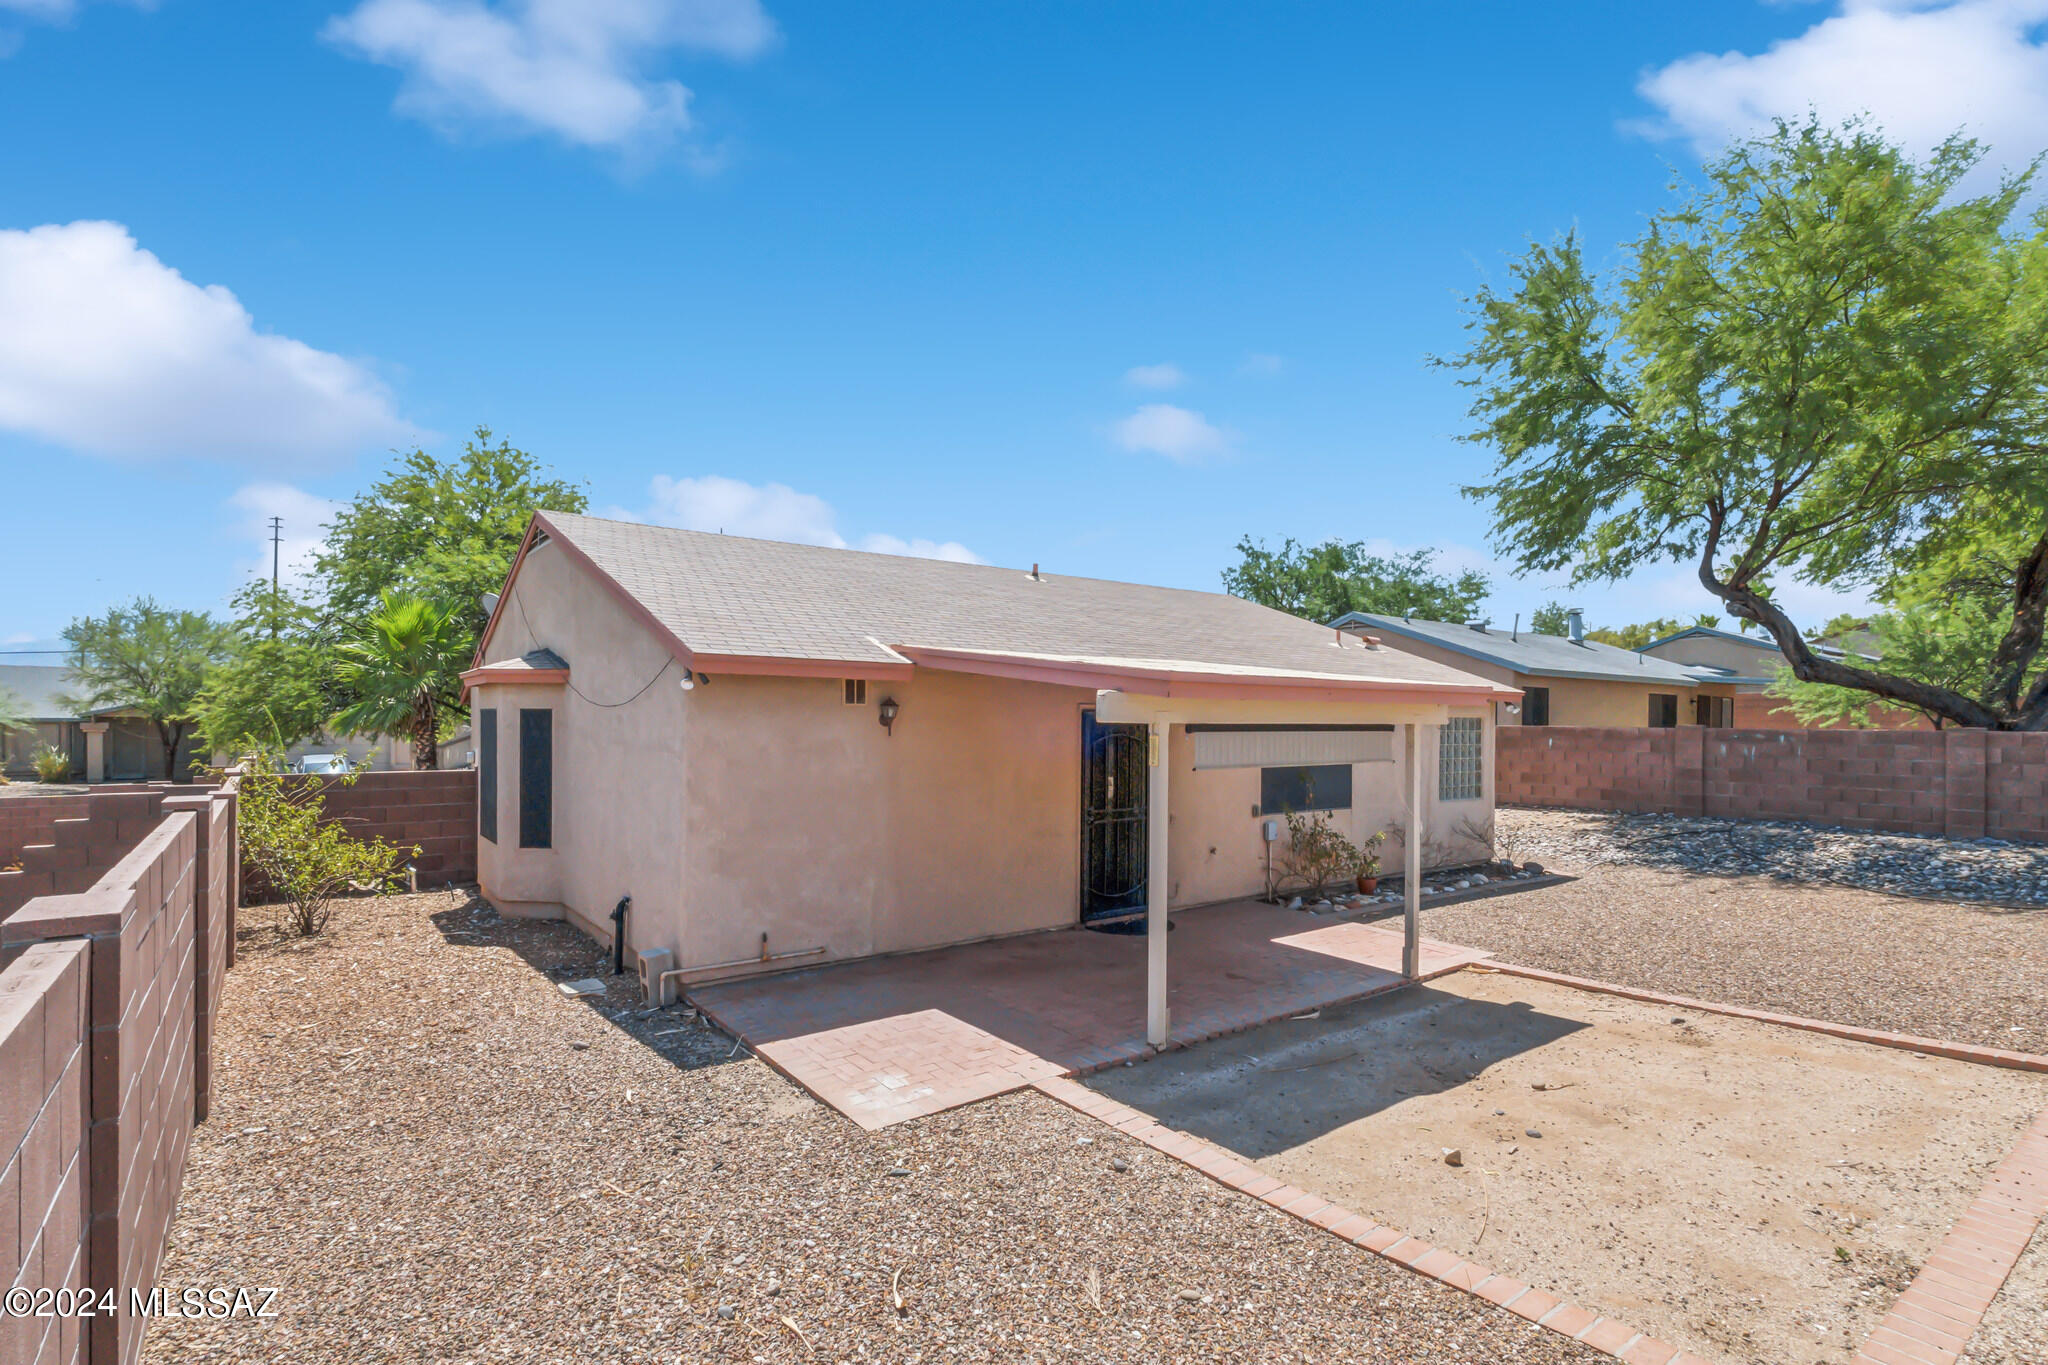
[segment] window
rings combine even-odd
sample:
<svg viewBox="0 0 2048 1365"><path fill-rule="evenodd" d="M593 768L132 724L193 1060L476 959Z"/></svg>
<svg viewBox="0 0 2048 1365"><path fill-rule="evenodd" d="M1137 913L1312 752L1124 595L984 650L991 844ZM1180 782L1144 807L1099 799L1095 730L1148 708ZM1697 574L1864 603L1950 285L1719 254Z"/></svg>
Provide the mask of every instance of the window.
<svg viewBox="0 0 2048 1365"><path fill-rule="evenodd" d="M1261 768L1261 815L1274 815L1295 812L1350 809L1352 801L1352 767L1347 764Z"/></svg>
<svg viewBox="0 0 2048 1365"><path fill-rule="evenodd" d="M1728 728L1733 726L1733 698L1701 696L1695 699L1696 724L1705 727Z"/></svg>
<svg viewBox="0 0 2048 1365"><path fill-rule="evenodd" d="M867 679L844 679L844 704L851 706L865 705L867 698Z"/></svg>
<svg viewBox="0 0 2048 1365"><path fill-rule="evenodd" d="M1650 694L1648 700L1649 726L1653 728L1674 728L1677 724L1677 696L1673 694Z"/></svg>
<svg viewBox="0 0 2048 1365"><path fill-rule="evenodd" d="M523 848L550 848L552 832L552 711L544 708L520 709L519 761L520 765L520 821L519 846Z"/></svg>
<svg viewBox="0 0 2048 1365"><path fill-rule="evenodd" d="M478 745L478 829L481 837L495 843L497 839L498 767L497 714L495 707L477 710L475 717L475 728Z"/></svg>
<svg viewBox="0 0 2048 1365"><path fill-rule="evenodd" d="M1439 751L1439 799L1444 801L1480 799L1483 795L1483 727L1481 719L1476 717L1451 717L1441 728Z"/></svg>
<svg viewBox="0 0 2048 1365"><path fill-rule="evenodd" d="M1550 692L1548 687L1530 687L1525 689L1522 704L1521 723L1526 726L1548 726L1550 722Z"/></svg>

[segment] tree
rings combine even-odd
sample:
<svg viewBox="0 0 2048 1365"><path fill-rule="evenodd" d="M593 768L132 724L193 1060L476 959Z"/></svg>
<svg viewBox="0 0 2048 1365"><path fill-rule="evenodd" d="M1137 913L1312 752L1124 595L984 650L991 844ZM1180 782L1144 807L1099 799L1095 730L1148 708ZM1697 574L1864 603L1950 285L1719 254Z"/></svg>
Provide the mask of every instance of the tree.
<svg viewBox="0 0 2048 1365"><path fill-rule="evenodd" d="M480 426L457 458L443 462L417 449L334 516L324 548L313 562L331 618L344 622L358 620L376 611L385 592L396 591L442 605L473 644L488 619L479 598L500 590L534 510L584 511L588 500L580 486L547 477L539 460L503 441L491 446L491 429Z"/></svg>
<svg viewBox="0 0 2048 1365"><path fill-rule="evenodd" d="M1237 546L1241 561L1221 575L1227 593L1322 623L1352 611L1462 622L1474 615L1490 591L1485 576L1470 570L1454 576L1432 570L1436 551L1425 549L1385 557L1368 553L1363 543L1332 540L1314 547L1302 547L1289 537L1276 552L1246 536Z"/></svg>
<svg viewBox="0 0 2048 1365"><path fill-rule="evenodd" d="M1551 601L1538 608L1532 615L1530 628L1533 633L1551 636L1566 636L1569 632L1569 609L1559 602Z"/></svg>
<svg viewBox="0 0 2048 1365"><path fill-rule="evenodd" d="M1976 144L1954 137L1920 163L1856 123L1835 130L1811 121L1735 147L1707 167L1705 184L1652 220L1615 277L1596 280L1575 237L1532 249L1513 267L1513 288L1476 295L1472 348L1449 361L1474 394L1472 439L1499 452L1493 481L1465 490L1490 506L1494 534L1524 571L1571 570L1575 582L1618 579L1647 564L1686 559L1729 614L1768 630L1799 680L1853 687L1969 727L2048 729L2048 674L2038 669L2048 591L2048 222L2013 225L2032 172L1968 199L1958 185L1982 155ZM2023 547L2002 584L2001 633L1980 695L1815 652L1771 590L1779 574L1819 583L1881 583L1954 554L1978 532L1973 517L1989 507Z"/></svg>
<svg viewBox="0 0 2048 1365"><path fill-rule="evenodd" d="M460 706L457 675L467 661L471 647L453 614L421 598L387 590L382 596L379 609L361 622L358 633L340 646L337 675L354 700L332 718L335 729L352 734L404 734L412 741L415 769L437 769L441 719L444 712Z"/></svg>
<svg viewBox="0 0 2048 1365"><path fill-rule="evenodd" d="M266 579L250 582L233 600L238 614L225 658L210 671L193 707L199 732L214 751L282 750L317 733L342 703L322 616L288 585L275 590Z"/></svg>
<svg viewBox="0 0 2048 1365"><path fill-rule="evenodd" d="M1662 618L1616 628L1602 628L1587 631L1587 638L1628 650L1639 651L1654 642L1693 628L1718 629L1721 618L1713 613L1704 613L1690 621L1674 618Z"/></svg>
<svg viewBox="0 0 2048 1365"><path fill-rule="evenodd" d="M207 614L163 608L149 597L139 597L130 607L110 609L104 618L76 618L62 634L71 651L68 669L78 688L62 700L81 714L112 707L137 712L152 724L162 749L166 775L175 780L189 780L189 774L177 772L177 752L195 725L195 703L209 669L226 655L227 629Z"/></svg>

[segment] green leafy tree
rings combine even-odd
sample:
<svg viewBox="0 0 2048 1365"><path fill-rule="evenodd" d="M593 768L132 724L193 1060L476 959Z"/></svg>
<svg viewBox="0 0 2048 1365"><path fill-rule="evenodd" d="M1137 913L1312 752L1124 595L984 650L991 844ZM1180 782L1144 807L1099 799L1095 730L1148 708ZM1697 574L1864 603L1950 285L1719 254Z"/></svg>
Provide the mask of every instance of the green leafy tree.
<svg viewBox="0 0 2048 1365"><path fill-rule="evenodd" d="M1223 584L1227 593L1321 623L1353 611L1460 622L1474 616L1491 587L1483 575L1469 570L1454 576L1432 569L1436 551L1425 549L1385 557L1369 553L1363 543L1331 540L1315 547L1300 546L1290 537L1276 552L1246 536L1237 544L1241 562L1223 572Z"/></svg>
<svg viewBox="0 0 2048 1365"><path fill-rule="evenodd" d="M500 590L534 510L584 511L588 500L580 486L552 478L536 458L502 440L493 446L491 430L480 426L458 457L443 461L417 449L335 516L314 566L329 617L343 623L359 620L378 610L384 593L397 590L442 605L473 646L487 619L479 599Z"/></svg>
<svg viewBox="0 0 2048 1365"><path fill-rule="evenodd" d="M70 648L69 670L77 687L63 701L81 713L115 707L138 713L153 726L162 749L165 772L175 780L189 780L189 774L177 772L177 752L196 724L196 702L209 670L227 655L228 628L207 614L163 608L149 597L140 597L129 607L112 609L103 617L76 618L62 634Z"/></svg>
<svg viewBox="0 0 2048 1365"><path fill-rule="evenodd" d="M1721 617L1711 613L1704 613L1689 621L1676 618L1661 618L1614 628L1603 628L1587 631L1587 638L1626 649L1639 651L1652 643L1683 631L1699 627L1713 629L1719 627Z"/></svg>
<svg viewBox="0 0 2048 1365"><path fill-rule="evenodd" d="M1493 481L1466 490L1490 507L1494 534L1524 572L1569 570L1577 581L1618 579L1652 563L1686 559L1729 614L1767 629L1799 680L1852 687L1968 727L2048 728L2048 675L2037 670L2048 589L2048 221L2015 222L2031 173L1974 198L1959 191L1981 150L1956 137L1919 163L1863 126L1810 123L1737 145L1706 167L1704 184L1652 220L1613 277L1597 279L1575 238L1534 248L1513 266L1513 287L1476 295L1473 346L1450 361L1474 395L1471 439L1498 452ZM1818 583L1880 583L1949 555L1977 534L1971 513L1990 506L2026 548L2005 580L2000 636L1983 689L1971 692L1816 653L1770 587L1780 574Z"/></svg>
<svg viewBox="0 0 2048 1365"><path fill-rule="evenodd" d="M471 643L451 613L422 598L386 590L378 607L338 649L337 677L353 699L331 721L338 731L351 734L403 734L412 741L415 769L436 769L442 716L460 707L459 673L468 660Z"/></svg>
<svg viewBox="0 0 2048 1365"><path fill-rule="evenodd" d="M209 672L193 707L199 732L213 750L239 752L255 748L280 750L318 733L343 700L339 691L325 618L288 585L274 590L268 580L251 581L234 599L236 617L226 657Z"/></svg>
<svg viewBox="0 0 2048 1365"><path fill-rule="evenodd" d="M1562 637L1569 633L1569 608L1553 600L1541 606L1532 614L1530 628L1536 634Z"/></svg>

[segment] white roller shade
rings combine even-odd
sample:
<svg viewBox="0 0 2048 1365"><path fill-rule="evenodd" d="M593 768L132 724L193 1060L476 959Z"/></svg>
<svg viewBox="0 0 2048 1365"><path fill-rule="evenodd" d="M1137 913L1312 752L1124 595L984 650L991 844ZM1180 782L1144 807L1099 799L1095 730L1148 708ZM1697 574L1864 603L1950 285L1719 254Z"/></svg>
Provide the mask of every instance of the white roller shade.
<svg viewBox="0 0 2048 1365"><path fill-rule="evenodd" d="M1391 729L1285 729L1243 728L1192 731L1191 736L1195 770L1305 766L1345 763L1392 762L1394 734Z"/></svg>

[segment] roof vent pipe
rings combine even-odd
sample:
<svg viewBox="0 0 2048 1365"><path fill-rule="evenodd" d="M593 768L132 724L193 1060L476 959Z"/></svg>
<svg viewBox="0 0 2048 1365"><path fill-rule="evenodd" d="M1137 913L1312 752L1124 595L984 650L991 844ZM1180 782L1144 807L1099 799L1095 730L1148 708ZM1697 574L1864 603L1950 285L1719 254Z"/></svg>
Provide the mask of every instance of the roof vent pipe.
<svg viewBox="0 0 2048 1365"><path fill-rule="evenodd" d="M1585 635L1584 614L1582 609L1574 607L1567 611L1568 634L1573 643L1584 644Z"/></svg>

